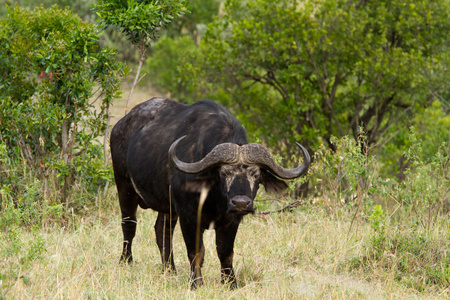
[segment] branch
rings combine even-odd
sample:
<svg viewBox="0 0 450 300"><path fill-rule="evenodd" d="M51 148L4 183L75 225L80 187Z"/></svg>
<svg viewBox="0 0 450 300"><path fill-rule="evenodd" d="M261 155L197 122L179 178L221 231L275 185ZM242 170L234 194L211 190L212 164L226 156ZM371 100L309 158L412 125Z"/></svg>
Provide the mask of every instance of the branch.
<svg viewBox="0 0 450 300"><path fill-rule="evenodd" d="M19 138L18 143L21 150L22 155L24 156L29 165L33 170L34 167L34 162L30 147L26 144L25 140L20 132L19 133Z"/></svg>
<svg viewBox="0 0 450 300"><path fill-rule="evenodd" d="M395 105L398 107L405 108L401 114L399 115L401 116L391 114L389 117L388 122L387 120L386 124L378 131L381 132L380 136L383 136L387 131L392 123L391 121L393 117L397 117L395 119L397 120L402 119L407 112L411 110L414 105L415 101L414 100L412 104L407 106L402 104L400 105ZM376 146L381 147L382 147L390 140L396 135L398 134L399 130L397 130L394 134L387 138L385 141L381 142Z"/></svg>
<svg viewBox="0 0 450 300"><path fill-rule="evenodd" d="M105 161L105 167L107 166L109 158L109 156L107 152L107 144L109 133L109 129L111 116L109 110L110 105L108 101L106 109L107 121L106 126L104 139L103 144L104 157Z"/></svg>
<svg viewBox="0 0 450 300"><path fill-rule="evenodd" d="M441 103L448 109L450 108L450 102L443 98L441 95L427 87L425 87L429 92L431 94L437 98L438 98Z"/></svg>
<svg viewBox="0 0 450 300"><path fill-rule="evenodd" d="M292 208L298 207L305 204L306 203L302 200L297 200L280 209L272 211L255 212L258 214L265 214L263 215L274 213L284 212Z"/></svg>
<svg viewBox="0 0 450 300"><path fill-rule="evenodd" d="M283 99L288 99L288 94L284 87L280 84L278 80L277 80L273 71L269 70L265 76L267 82L277 89L280 93L282 95Z"/></svg>
<svg viewBox="0 0 450 300"><path fill-rule="evenodd" d="M94 105L97 100L105 93L103 92L101 92L95 99L94 101L90 103L90 105ZM100 84L97 89L94 93L91 94L94 95L100 90L101 86L102 88L101 84Z"/></svg>
<svg viewBox="0 0 450 300"><path fill-rule="evenodd" d="M276 89L279 92L283 99L287 99L288 98L288 94L281 84L277 81L274 75L273 71L269 70L264 76L256 76L248 74L243 74L244 79L250 79L256 82L260 82L260 83L269 85Z"/></svg>
<svg viewBox="0 0 450 300"><path fill-rule="evenodd" d="M128 112L129 108L129 103L130 101L135 88L138 83L144 76L143 75L140 79L139 76L140 72L145 56L146 49L143 39L140 44L138 49L140 54L139 62L138 67L133 84L130 91L126 104L125 112L125 116Z"/></svg>
<svg viewBox="0 0 450 300"><path fill-rule="evenodd" d="M353 99L353 101L355 109L353 115L354 116L348 117L349 121L349 130L351 129L353 132L353 136L356 141L358 134L359 130L360 120L359 115L363 107L365 102L373 96L371 95L367 95L369 96L364 96L361 101L355 101L355 99ZM348 130L347 133L345 134L348 134Z"/></svg>
<svg viewBox="0 0 450 300"><path fill-rule="evenodd" d="M367 126L371 118L375 116L376 118L375 123L372 127L372 129L368 130L368 143L371 144L375 143L377 139L376 136L381 131L379 128L381 124L386 113L390 112L390 104L395 97L396 93L394 92L392 95L384 99L379 110L375 101L374 105L368 110L363 118L361 118L363 123ZM366 114L371 110L371 116ZM369 118L365 121L366 116Z"/></svg>
<svg viewBox="0 0 450 300"><path fill-rule="evenodd" d="M381 113L385 113L389 106L389 104L394 98L396 93L393 93L392 95L388 97L383 100L382 108L380 112L378 110L377 104L377 100L375 98L374 103L369 109L368 109L360 119L363 124L369 124L369 123L372 118L372 117L377 116Z"/></svg>
<svg viewBox="0 0 450 300"><path fill-rule="evenodd" d="M331 94L330 94L328 99L327 104L329 107L332 117L339 129L341 136L345 135L345 133L335 113L334 108L334 103L335 95L337 91L337 88L340 83L345 77L341 79L339 75L336 75L335 78Z"/></svg>
<svg viewBox="0 0 450 300"><path fill-rule="evenodd" d="M335 113L332 101L335 101L330 97L335 95L340 79L338 75L335 76L335 80L332 93L329 97L326 90L327 86L325 81L325 77L320 75L316 64L308 48L307 51L309 57L318 81L319 89L322 91L323 101L326 105L326 107L322 106L323 110L327 109L330 113L328 115L324 110L324 114L329 116L333 119L336 124L341 135L344 135L345 133ZM326 72L326 64L324 64L324 76Z"/></svg>

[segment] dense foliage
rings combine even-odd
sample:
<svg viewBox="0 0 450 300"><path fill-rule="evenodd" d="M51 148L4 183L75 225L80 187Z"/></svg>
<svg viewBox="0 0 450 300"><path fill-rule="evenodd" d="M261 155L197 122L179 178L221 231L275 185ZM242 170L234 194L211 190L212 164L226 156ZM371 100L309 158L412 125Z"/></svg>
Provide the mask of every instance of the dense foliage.
<svg viewBox="0 0 450 300"><path fill-rule="evenodd" d="M446 1L393 1L385 2L311 1L305 2L281 0L273 1L261 0L255 2L227 1L225 15L210 26L201 48L205 59L196 64L205 72L205 79L210 82L218 82L229 94L228 104L237 108L259 132L260 136L272 144L290 144L295 140L300 140L314 150L324 141L332 149L331 136L350 135L357 139L361 127L370 146L378 142L392 125L398 126L421 108L436 94L448 93L448 41L450 4Z"/></svg>
<svg viewBox="0 0 450 300"><path fill-rule="evenodd" d="M99 43L100 33L93 24L82 21L67 9L62 10L54 6L47 10L41 6L32 11L15 6L8 8L8 16L0 20L0 111L1 115L0 134L2 141L0 172L0 181L3 188L9 190L13 199L20 199L29 187L26 183L22 186L19 177L25 176L21 169L22 164L41 182L41 193L35 196L46 198L49 189L49 178L57 176L56 188L60 192L52 196L68 203L73 184L83 179L90 189L96 189L98 185L111 177L111 173L102 163L102 147L94 140L105 133L109 106L113 98L119 96L120 82L127 71L122 64L114 61L115 50L108 48L100 48ZM13 174L16 170L21 174Z"/></svg>
<svg viewBox="0 0 450 300"><path fill-rule="evenodd" d="M175 18L183 15L186 10L184 1L175 0L161 1L148 0L146 1L126 1L128 2L113 0L100 0L95 7L96 12L100 19L100 25L106 27L113 25L122 30L134 45L144 44L149 45L151 41L156 39L156 35L162 28L168 24Z"/></svg>
<svg viewBox="0 0 450 300"><path fill-rule="evenodd" d="M450 106L445 99L448 95L449 44L448 39L450 6L448 1L393 1L380 3L337 1L314 1L262 0L258 1L225 1L223 14L210 24L197 52L185 51L189 44L185 41L175 38L155 47L178 49L178 53L174 51L162 52L151 58L150 66L157 66L177 58L179 65L169 69L176 75L160 86L187 103L206 96L220 100L228 107L232 108L256 139L260 139L285 152L295 140L300 140L314 152L323 142L333 149L330 137L350 135L357 140L361 128L370 145L384 145L399 129L411 126L412 116L420 114L434 101L442 102L442 112L448 113ZM156 76L170 72L153 67Z"/></svg>

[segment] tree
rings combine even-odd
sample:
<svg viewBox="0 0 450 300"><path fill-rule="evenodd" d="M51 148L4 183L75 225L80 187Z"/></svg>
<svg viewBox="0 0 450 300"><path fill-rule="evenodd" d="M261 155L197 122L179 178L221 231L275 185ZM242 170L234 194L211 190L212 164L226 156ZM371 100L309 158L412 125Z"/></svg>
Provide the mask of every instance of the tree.
<svg viewBox="0 0 450 300"><path fill-rule="evenodd" d="M92 23L84 22L68 9L61 10L54 6L48 9L41 6L30 12L17 6L8 7L8 16L0 21L0 137L7 146L8 156L20 165L22 158L36 177L42 179L47 186L49 171L56 172L62 186L60 198L69 203L70 191L76 175L85 174L85 178L96 181L107 174L104 169L86 166L86 162L94 162L99 154L95 140L105 129L109 106L113 98L119 96L120 82L127 73L127 69L121 64L114 61L115 53L113 49L99 47L100 33ZM0 181L15 179L1 176Z"/></svg>
<svg viewBox="0 0 450 300"><path fill-rule="evenodd" d="M99 0L99 4L94 6L97 13L100 19L100 24L105 28L113 25L122 30L130 41L139 51L139 61L138 66L133 84L127 100L125 114L127 113L130 100L135 87L141 79L139 76L142 65L145 59L145 54L152 41L157 40L157 34L161 28L170 23L174 18L179 17L187 12L184 0L167 0L163 1L157 0L131 0L127 1L117 0Z"/></svg>
<svg viewBox="0 0 450 300"><path fill-rule="evenodd" d="M307 1L283 0L268 0L246 1L230 0L225 3L224 15L211 24L200 46L200 60L194 62L188 67L197 66L196 72L201 74L200 85L212 84L214 93L218 91L223 102L232 107L255 135L281 150L288 151L294 140L300 140L313 151L323 142L333 149L332 137L349 135L358 140L360 127L366 136L369 147L381 142L391 126L405 126L414 113L426 106L438 95L448 94L449 44L448 34L450 26L448 1L390 1L386 2L333 0Z"/></svg>

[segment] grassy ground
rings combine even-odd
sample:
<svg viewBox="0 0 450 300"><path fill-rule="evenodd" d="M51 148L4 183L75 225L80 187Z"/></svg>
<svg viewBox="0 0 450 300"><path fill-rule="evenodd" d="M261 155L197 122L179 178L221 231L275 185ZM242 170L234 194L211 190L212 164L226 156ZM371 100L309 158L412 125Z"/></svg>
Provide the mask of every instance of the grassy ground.
<svg viewBox="0 0 450 300"><path fill-rule="evenodd" d="M184 245L178 225L175 233L174 242L175 260L178 271L177 275L161 273L161 263L154 236L153 225L156 219L155 212L140 210L137 234L134 245L135 262L129 266L118 264L122 241L118 209L116 203L115 191L111 188L106 199L100 204L102 208L92 212L89 217L81 218L75 216L64 226L48 224L37 231L23 229L20 234L24 247L17 255L7 257L0 263L4 273L15 272L17 280L6 282L2 289L5 299L428 299L449 296L449 291L427 291L420 293L408 289L386 276L365 281L363 276L346 268L344 263L354 257L363 255L363 245L372 233L368 225L357 222L349 235L350 216L332 217L317 206L298 208L294 212L266 215L252 215L246 217L238 233L235 249L235 267L239 281L239 288L231 291L220 283L220 267L215 251L213 231L206 231L205 236L206 253L204 271L205 285L196 291L190 291L188 281L188 262ZM36 237L43 239L45 251L37 258L26 264L19 262Z"/></svg>

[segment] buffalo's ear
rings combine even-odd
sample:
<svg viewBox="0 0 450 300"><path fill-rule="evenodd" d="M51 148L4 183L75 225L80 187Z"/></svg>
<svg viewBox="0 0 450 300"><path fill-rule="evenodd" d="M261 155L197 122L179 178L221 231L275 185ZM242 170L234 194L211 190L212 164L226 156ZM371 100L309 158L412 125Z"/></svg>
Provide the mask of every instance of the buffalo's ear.
<svg viewBox="0 0 450 300"><path fill-rule="evenodd" d="M265 189L268 193L281 193L285 191L286 190L288 186L284 181L279 179L267 171L265 170L261 170L262 179L261 183L264 185Z"/></svg>
<svg viewBox="0 0 450 300"><path fill-rule="evenodd" d="M213 178L209 177L202 177L191 180L189 180L184 184L183 189L184 191L192 193L201 193L203 187L207 188L209 190L216 182L217 181Z"/></svg>

